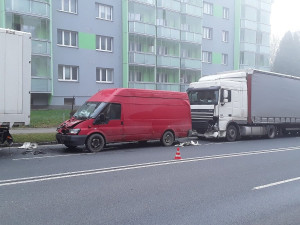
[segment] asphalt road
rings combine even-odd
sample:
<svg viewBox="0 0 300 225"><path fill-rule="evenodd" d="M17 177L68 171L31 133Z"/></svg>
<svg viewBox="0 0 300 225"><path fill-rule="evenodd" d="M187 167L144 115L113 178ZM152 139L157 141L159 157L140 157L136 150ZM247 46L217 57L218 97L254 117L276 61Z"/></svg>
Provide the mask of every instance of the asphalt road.
<svg viewBox="0 0 300 225"><path fill-rule="evenodd" d="M162 147L156 141L143 146L136 144L113 145L96 154L86 153L84 148L69 150L61 145L39 146L31 152L15 148L0 148L0 212L1 224L52 224L122 224L160 224L164 225L217 224L223 225L244 224L271 225L300 224L300 137L287 137L270 140L266 139L245 140L234 143L199 141L200 145L180 147L182 160L174 160L177 147Z"/></svg>

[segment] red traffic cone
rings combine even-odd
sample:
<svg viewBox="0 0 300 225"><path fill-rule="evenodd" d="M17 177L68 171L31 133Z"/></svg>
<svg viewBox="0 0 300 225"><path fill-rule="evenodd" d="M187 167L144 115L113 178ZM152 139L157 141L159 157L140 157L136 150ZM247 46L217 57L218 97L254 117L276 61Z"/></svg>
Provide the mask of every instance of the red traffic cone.
<svg viewBox="0 0 300 225"><path fill-rule="evenodd" d="M178 146L176 154L174 159L177 160L178 160L182 159L180 153L180 149Z"/></svg>

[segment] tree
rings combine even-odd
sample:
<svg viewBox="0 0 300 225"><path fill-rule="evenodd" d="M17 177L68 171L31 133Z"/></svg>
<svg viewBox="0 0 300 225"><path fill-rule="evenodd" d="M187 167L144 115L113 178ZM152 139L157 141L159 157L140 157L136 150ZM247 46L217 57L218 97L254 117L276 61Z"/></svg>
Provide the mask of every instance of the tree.
<svg viewBox="0 0 300 225"><path fill-rule="evenodd" d="M279 46L274 62L272 69L273 72L281 73L290 75L299 76L300 76L300 41L299 32L292 33L290 31L285 34L280 43Z"/></svg>

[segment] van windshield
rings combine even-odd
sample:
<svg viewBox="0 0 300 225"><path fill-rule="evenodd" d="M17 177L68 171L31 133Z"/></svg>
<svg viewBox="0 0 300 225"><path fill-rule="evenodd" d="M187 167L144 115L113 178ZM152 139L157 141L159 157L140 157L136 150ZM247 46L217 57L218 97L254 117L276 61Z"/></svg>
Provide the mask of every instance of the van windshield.
<svg viewBox="0 0 300 225"><path fill-rule="evenodd" d="M192 90L194 91L189 91L188 94L191 106L192 105L213 105L218 104L219 94L219 90Z"/></svg>
<svg viewBox="0 0 300 225"><path fill-rule="evenodd" d="M107 104L108 103L102 102L85 102L77 111L74 115L75 118L81 120L85 120L91 118L95 118L99 113Z"/></svg>

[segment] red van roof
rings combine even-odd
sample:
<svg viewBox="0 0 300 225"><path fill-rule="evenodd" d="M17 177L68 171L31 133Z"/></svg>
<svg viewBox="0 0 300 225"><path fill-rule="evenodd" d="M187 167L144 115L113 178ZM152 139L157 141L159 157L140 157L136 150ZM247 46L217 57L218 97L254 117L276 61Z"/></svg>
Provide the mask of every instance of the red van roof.
<svg viewBox="0 0 300 225"><path fill-rule="evenodd" d="M107 101L109 97L116 96L120 96L129 97L133 96L147 98L162 98L179 99L183 99L188 100L188 95L184 92L165 91L159 90L149 90L141 89L121 88L116 88L114 89L105 89L100 91L91 97L88 101L101 101L105 99Z"/></svg>

